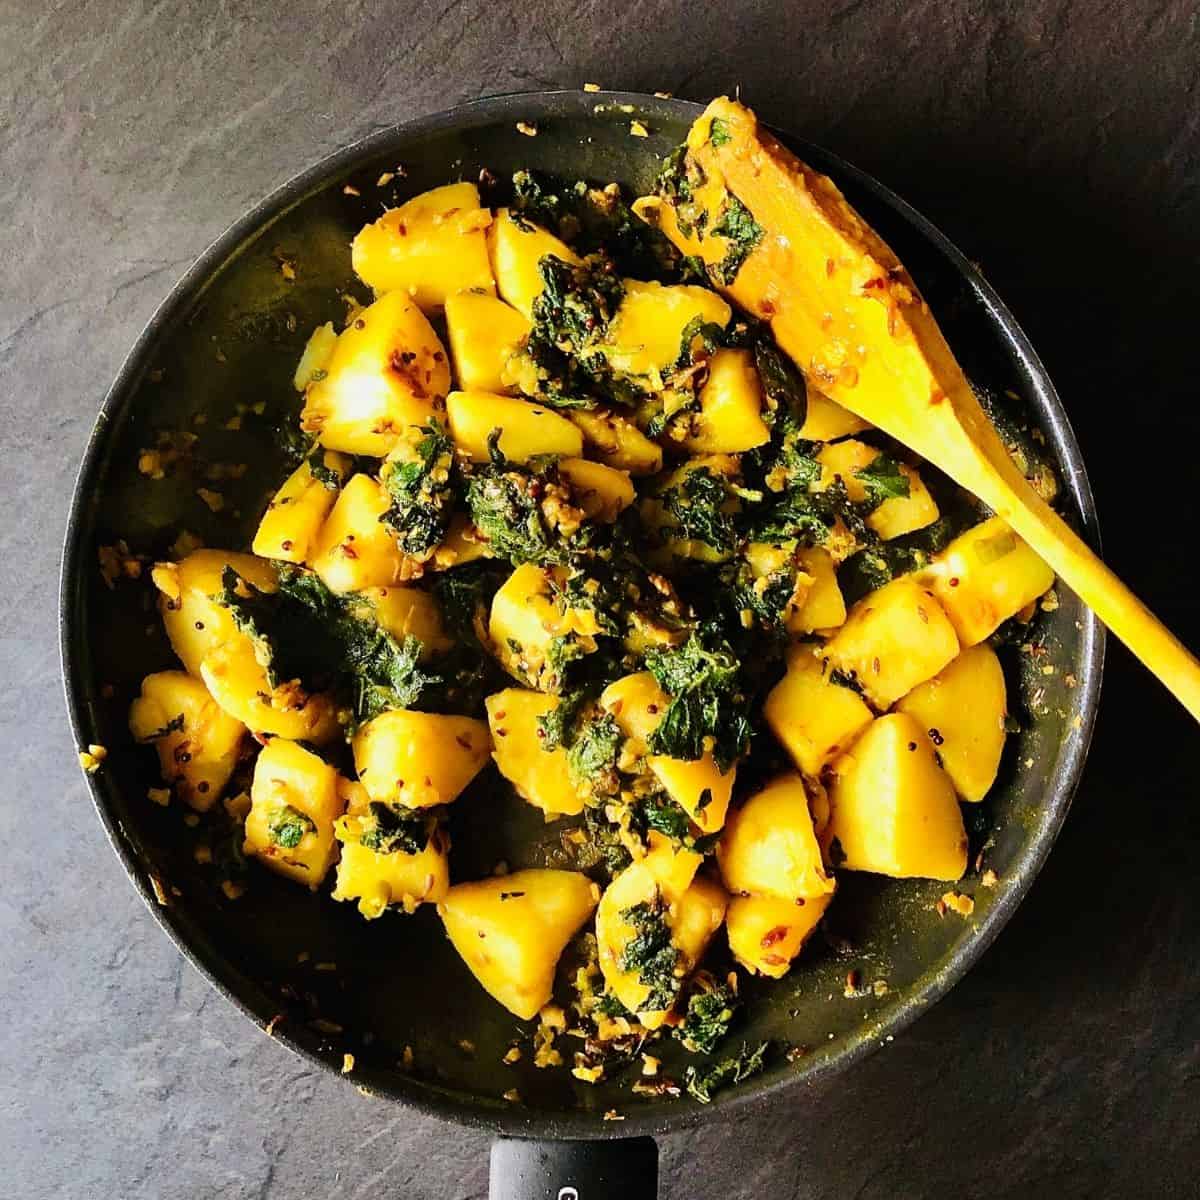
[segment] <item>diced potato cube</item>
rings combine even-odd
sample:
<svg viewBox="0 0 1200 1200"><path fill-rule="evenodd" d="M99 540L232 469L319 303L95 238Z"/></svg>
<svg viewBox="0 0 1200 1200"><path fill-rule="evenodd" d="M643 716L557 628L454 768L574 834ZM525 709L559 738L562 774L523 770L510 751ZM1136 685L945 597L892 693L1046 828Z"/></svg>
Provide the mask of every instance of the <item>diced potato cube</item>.
<svg viewBox="0 0 1200 1200"><path fill-rule="evenodd" d="M761 416L762 392L751 353L745 350L719 349L708 360L708 378L699 391L699 412L694 416L690 434L680 443L691 453L740 453L770 441L770 432Z"/></svg>
<svg viewBox="0 0 1200 1200"><path fill-rule="evenodd" d="M648 755L647 764L666 792L704 833L713 833L723 828L736 774L736 767L721 775L709 751L699 759L690 761L659 755ZM625 736L643 744L660 722L670 702L670 697L661 689L651 672L641 672L620 679L609 685L600 697L600 706L612 715Z"/></svg>
<svg viewBox="0 0 1200 1200"><path fill-rule="evenodd" d="M317 890L335 857L334 822L344 809L334 768L297 743L276 736L263 747L256 762L251 792L251 808L245 822L244 854L252 856L277 873Z"/></svg>
<svg viewBox="0 0 1200 1200"><path fill-rule="evenodd" d="M399 710L384 712L361 726L351 742L356 771L371 800L418 808L447 804L455 800L488 761L491 748L488 727L484 722L466 717Z"/></svg>
<svg viewBox="0 0 1200 1200"><path fill-rule="evenodd" d="M856 602L845 623L824 648L824 655L835 668L852 677L875 707L883 711L918 684L934 676L955 657L960 648L953 625L934 594L911 576L902 576Z"/></svg>
<svg viewBox="0 0 1200 1200"><path fill-rule="evenodd" d="M293 377L294 386L297 391L304 392L309 384L326 372L337 341L337 334L332 322L327 322L314 330L305 346Z"/></svg>
<svg viewBox="0 0 1200 1200"><path fill-rule="evenodd" d="M583 799L572 783L565 750L561 747L550 750L544 749L537 719L556 709L558 702L554 697L521 688L509 688L489 696L486 705L494 749L493 757L502 776L507 779L522 798L539 808L549 816L574 815L582 811Z"/></svg>
<svg viewBox="0 0 1200 1200"><path fill-rule="evenodd" d="M389 586L368 588L352 596L354 615L373 620L401 643L408 637L416 637L422 644L421 661L426 661L431 655L449 650L453 643L445 632L440 609L432 594L414 587Z"/></svg>
<svg viewBox="0 0 1200 1200"><path fill-rule="evenodd" d="M892 496L882 501L868 516L867 523L882 539L888 540L928 526L939 518L939 510L916 470L902 462L897 468L907 481L909 490L908 496ZM881 455L879 450L862 442L851 439L826 446L817 457L823 468L821 488L829 487L837 476L842 479L849 499L857 503L868 499L868 490L858 473L867 469Z"/></svg>
<svg viewBox="0 0 1200 1200"><path fill-rule="evenodd" d="M802 635L817 631L831 630L841 626L846 618L846 605L837 579L836 566L828 551L821 547L802 547L798 553L799 563L811 582L803 603L785 622L789 632Z"/></svg>
<svg viewBox="0 0 1200 1200"><path fill-rule="evenodd" d="M662 1026L687 975L697 967L712 937L723 921L728 898L718 884L704 876L698 877L680 894L670 895L650 863L645 860L635 862L614 878L602 897L595 917L600 966L608 989L650 1030ZM624 954L640 932L637 922L629 920L630 910L641 910L644 920L665 922L678 954L674 977L658 981L662 992L671 992L671 1003L665 1007L650 1007L653 990L639 964L629 962Z"/></svg>
<svg viewBox="0 0 1200 1200"><path fill-rule="evenodd" d="M561 240L546 230L522 218L515 218L507 208L499 208L488 231L487 242L493 272L501 297L527 318L532 318L534 301L541 295L544 284L537 265L544 256L551 255L570 263L579 263L578 256Z"/></svg>
<svg viewBox="0 0 1200 1200"><path fill-rule="evenodd" d="M582 458L564 458L558 464L560 473L570 486L574 503L590 518L609 523L615 521L618 515L635 500L635 491L628 472Z"/></svg>
<svg viewBox="0 0 1200 1200"><path fill-rule="evenodd" d="M477 185L464 181L429 190L386 212L377 221L362 228L352 243L352 265L359 277L378 294L399 291L411 297L426 314L440 311L451 295L469 288L492 292L494 284L486 243L486 230L491 223L491 211L481 207Z"/></svg>
<svg viewBox="0 0 1200 1200"><path fill-rule="evenodd" d="M461 389L468 391L505 392L510 390L505 371L510 359L529 335L531 324L517 309L492 295L465 291L449 297L446 302L446 317L449 342L458 384Z"/></svg>
<svg viewBox="0 0 1200 1200"><path fill-rule="evenodd" d="M314 476L309 462L305 461L293 473L273 497L260 523L252 545L253 553L262 557L299 564L306 563L313 552L322 526L338 495L338 488L330 486ZM341 480L349 473L350 461L336 451L323 451L323 465Z"/></svg>
<svg viewBox="0 0 1200 1200"><path fill-rule="evenodd" d="M850 746L858 735L874 719L871 710L855 690L832 680L826 665L809 645L798 645L789 652L785 675L767 696L763 712L768 725L801 771L815 778L832 758Z"/></svg>
<svg viewBox="0 0 1200 1200"><path fill-rule="evenodd" d="M661 447L646 437L631 420L605 409L577 410L568 411L568 417L581 431L592 455L611 467L627 471L634 476L653 475L662 469L663 455Z"/></svg>
<svg viewBox="0 0 1200 1200"><path fill-rule="evenodd" d="M791 773L778 777L730 814L717 849L723 883L731 893L766 895L792 902L831 894L835 883L826 873L809 806L809 797L801 776Z"/></svg>
<svg viewBox="0 0 1200 1200"><path fill-rule="evenodd" d="M498 448L511 462L522 463L543 454L576 457L582 453L582 434L569 420L544 407L522 400L487 392L458 391L450 394L447 401L449 422L456 447L475 461L487 462L489 458L488 440L493 431L500 430Z"/></svg>
<svg viewBox="0 0 1200 1200"><path fill-rule="evenodd" d="M814 581L803 567L796 541L790 541L778 546L767 543L751 542L745 548L745 557L754 578L754 590L761 595L774 588L781 581L790 581L791 593L778 611L778 616L784 627L790 629L805 604Z"/></svg>
<svg viewBox="0 0 1200 1200"><path fill-rule="evenodd" d="M324 694L308 694L297 680L283 681L272 688L265 667L258 661L253 643L241 636L211 650L201 664L201 676L213 699L228 713L256 733L287 739L323 744L332 740L340 731L332 698Z"/></svg>
<svg viewBox="0 0 1200 1200"><path fill-rule="evenodd" d="M933 741L944 768L963 801L982 801L995 779L1005 743L1006 689L1003 671L995 652L985 643L964 650L939 675L915 688L898 702L897 709L913 716Z"/></svg>
<svg viewBox="0 0 1200 1200"><path fill-rule="evenodd" d="M835 402L809 382L806 387L807 401L806 418L799 432L799 438L816 442L830 442L871 428L869 423Z"/></svg>
<svg viewBox="0 0 1200 1200"><path fill-rule="evenodd" d="M437 908L450 940L480 984L496 1000L520 1019L530 1020L550 1001L556 965L563 949L595 909L594 884L582 873L534 868L452 887Z"/></svg>
<svg viewBox="0 0 1200 1200"><path fill-rule="evenodd" d="M623 279L623 298L603 338L595 347L615 373L638 380L647 390L659 391L684 351L683 334L688 325L697 320L725 327L732 315L728 304L712 290L694 285L665 285L658 282Z"/></svg>
<svg viewBox="0 0 1200 1200"><path fill-rule="evenodd" d="M388 587L405 578L411 567L382 518L390 510L391 503L387 491L376 481L363 473L352 477L343 488L321 530L311 562L312 567L329 589L339 594L374 587Z"/></svg>
<svg viewBox="0 0 1200 1200"><path fill-rule="evenodd" d="M832 860L841 867L893 876L959 880L966 868L968 842L951 779L937 764L932 743L917 721L908 713L893 713L877 719L849 751L834 764L835 778L830 797L832 810L826 833Z"/></svg>
<svg viewBox="0 0 1200 1200"><path fill-rule="evenodd" d="M152 580L160 593L159 607L172 649L192 675L199 676L201 663L210 650L232 640L245 639L234 623L231 613L215 599L223 590L223 571L228 567L261 591L274 592L277 583L275 566L252 555L200 548L178 562L157 564L152 570Z"/></svg>
<svg viewBox="0 0 1200 1200"><path fill-rule="evenodd" d="M301 417L301 428L314 435L328 449L375 457L386 457L407 425L424 425L437 415L450 388L450 372L446 354L430 323L405 291L391 292L360 311L349 327L339 336L323 377L309 384Z"/></svg>
<svg viewBox="0 0 1200 1200"><path fill-rule="evenodd" d="M1054 573L1029 546L998 517L992 517L956 538L935 559L923 576L942 603L964 646L974 645L988 637L1004 622L1046 592L1053 585Z"/></svg>
<svg viewBox="0 0 1200 1200"><path fill-rule="evenodd" d="M766 896L735 896L731 898L726 916L726 926L731 952L740 965L748 971L777 979L783 977L824 914L832 898L832 893L808 899L801 904Z"/></svg>
<svg viewBox="0 0 1200 1200"><path fill-rule="evenodd" d="M493 598L489 626L489 638L493 652L503 667L519 681L543 691L557 692L562 684L562 665L566 658L594 652L597 648L596 637L600 632L596 612L587 608L568 608L563 594L557 585L559 572L524 563L515 569Z"/></svg>
<svg viewBox="0 0 1200 1200"><path fill-rule="evenodd" d="M687 892L704 860L704 854L673 841L670 837L651 829L646 836L646 844L643 848L635 838L630 839L631 854L635 861L640 861L653 874L665 896L674 903Z"/></svg>
<svg viewBox="0 0 1200 1200"><path fill-rule="evenodd" d="M168 671L147 675L141 685L141 695L131 704L129 723L132 734L139 742L153 742L159 757L163 779L174 787L181 799L198 811L207 811L221 795L237 763L246 727L223 711L210 696L202 682L186 672Z"/></svg>
<svg viewBox="0 0 1200 1200"><path fill-rule="evenodd" d="M438 827L435 816L426 817L427 844L415 854L399 848L388 849L386 817L391 806L372 805L363 785L338 777L338 788L347 805L347 812L334 823L335 834L340 846L335 889L331 897L336 900L357 900L359 912L367 919L377 918L392 904L411 914L422 903L439 903L449 890L448 834Z"/></svg>

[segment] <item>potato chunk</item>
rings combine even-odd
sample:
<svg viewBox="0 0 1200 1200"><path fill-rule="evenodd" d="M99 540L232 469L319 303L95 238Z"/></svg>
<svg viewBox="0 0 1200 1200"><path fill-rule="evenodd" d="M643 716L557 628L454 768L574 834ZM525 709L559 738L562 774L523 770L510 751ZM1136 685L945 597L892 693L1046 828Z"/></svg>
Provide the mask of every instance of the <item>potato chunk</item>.
<svg viewBox="0 0 1200 1200"><path fill-rule="evenodd" d="M561 746L547 751L539 734L538 719L556 708L558 703L554 697L521 688L509 688L489 696L485 704L494 747L493 757L499 770L521 797L550 816L579 814L583 807L583 798L571 781L566 752Z"/></svg>
<svg viewBox="0 0 1200 1200"><path fill-rule="evenodd" d="M720 886L706 877L696 877L682 893L672 894L645 859L629 866L614 879L605 892L595 915L600 966L608 989L650 1030L662 1025L676 1000L685 978L697 967L712 937L724 919L728 898ZM657 941L665 949L672 946L675 952L673 967L665 953L651 958L643 949Z"/></svg>
<svg viewBox="0 0 1200 1200"><path fill-rule="evenodd" d="M748 971L777 979L783 977L824 914L832 898L831 893L805 900L802 904L766 896L735 896L731 898L726 916L726 926L731 952L739 964Z"/></svg>
<svg viewBox="0 0 1200 1200"><path fill-rule="evenodd" d="M894 495L882 500L867 517L867 524L885 541L925 527L937 520L941 513L915 468L902 463L897 465L908 486L908 496ZM863 476L882 455L879 450L860 441L849 439L825 447L816 456L823 469L820 487L824 489L831 485L835 478L841 478L851 501L859 503L869 498L870 490Z"/></svg>
<svg viewBox="0 0 1200 1200"><path fill-rule="evenodd" d="M342 812L344 802L338 791L336 769L297 743L276 736L263 747L256 762L251 792L251 808L245 823L244 854L255 857L272 871L308 885L314 891L318 888L335 857L334 821Z"/></svg>
<svg viewBox="0 0 1200 1200"><path fill-rule="evenodd" d="M393 905L410 914L422 903L436 903L444 899L449 887L448 835L438 827L435 816L425 817L424 832L428 839L423 848L415 852L404 849L396 835L397 822L388 818L394 809L371 801L361 784L338 777L338 789L346 804L346 813L335 822L334 829L340 848L335 887L331 895L334 900L355 900L360 913L367 919L375 919Z"/></svg>
<svg viewBox="0 0 1200 1200"><path fill-rule="evenodd" d="M431 189L384 213L377 221L362 228L352 243L352 266L360 278L378 294L400 291L411 297L425 313L437 313L455 293L472 288L492 293L494 286L485 233L492 220L490 210L481 207L478 189L474 183L462 182Z"/></svg>
<svg viewBox="0 0 1200 1200"><path fill-rule="evenodd" d="M825 663L816 656L811 646L799 645L789 651L785 675L767 696L763 711L768 725L801 771L815 778L829 761L852 744L857 735L871 723L874 715L856 691L833 680Z"/></svg>
<svg viewBox="0 0 1200 1200"><path fill-rule="evenodd" d="M515 308L492 295L476 292L461 292L446 299L445 309L449 342L458 386L467 391L504 392L511 390L506 373L509 360L527 338L531 328L530 321Z"/></svg>
<svg viewBox="0 0 1200 1200"><path fill-rule="evenodd" d="M350 460L337 452L325 450L321 456L323 469L332 476L321 480L314 475L311 463L307 460L298 467L275 494L261 520L252 545L253 553L261 557L298 564L307 563L314 552L320 530L338 495L339 486L349 472Z"/></svg>
<svg viewBox="0 0 1200 1200"><path fill-rule="evenodd" d="M579 258L566 244L548 231L522 218L516 219L507 208L499 208L488 231L487 242L493 272L500 295L527 318L532 319L534 302L545 287L537 266L542 258L550 254L569 263L579 263Z"/></svg>
<svg viewBox="0 0 1200 1200"><path fill-rule="evenodd" d="M988 637L1004 622L1047 591L1054 582L1054 573L1033 550L998 517L993 517L956 538L935 559L923 576L944 607L964 646L974 645Z"/></svg>
<svg viewBox="0 0 1200 1200"><path fill-rule="evenodd" d="M871 428L869 423L835 402L808 382L806 392L806 414L804 423L799 432L799 437L806 440L820 442L830 442Z"/></svg>
<svg viewBox="0 0 1200 1200"><path fill-rule="evenodd" d="M362 725L351 741L356 771L371 800L418 808L447 804L455 800L488 761L491 745L486 723L466 717L399 710L385 712Z"/></svg>
<svg viewBox="0 0 1200 1200"><path fill-rule="evenodd" d="M995 652L985 643L966 649L938 675L914 689L898 702L897 709L914 717L934 743L943 766L961 799L974 802L982 800L995 779L1005 743L1006 689L1003 671Z"/></svg>
<svg viewBox="0 0 1200 1200"><path fill-rule="evenodd" d="M342 490L320 532L311 562L312 567L329 589L340 594L375 587L388 587L407 577L412 566L399 549L391 532L381 519L392 506L388 494L381 484L363 473L352 477Z"/></svg>
<svg viewBox="0 0 1200 1200"><path fill-rule="evenodd" d="M811 581L803 603L786 619L786 626L790 633L801 634L830 630L841 626L845 621L847 611L836 573L836 567L828 551L821 547L802 547L798 552L799 563Z"/></svg>
<svg viewBox="0 0 1200 1200"><path fill-rule="evenodd" d="M883 711L918 684L934 676L956 656L960 646L953 626L934 594L911 576L900 577L864 597L853 607L844 625L824 647L824 655L835 668L855 679L871 703Z"/></svg>
<svg viewBox="0 0 1200 1200"><path fill-rule="evenodd" d="M405 291L390 292L363 310L338 338L324 375L308 385L300 426L329 449L381 458L389 453L406 426L425 424L436 416L451 386L447 356L432 326Z"/></svg>
<svg viewBox="0 0 1200 1200"><path fill-rule="evenodd" d="M531 1020L551 999L555 969L563 949L596 907L595 886L584 874L569 871L534 869L453 886L438 907L449 939L483 988L518 1019Z"/></svg>
<svg viewBox="0 0 1200 1200"><path fill-rule="evenodd" d="M128 725L136 740L155 744L164 781L173 785L180 798L195 810L207 811L221 795L237 763L246 727L223 711L210 696L202 682L182 671L168 671L147 675L142 682L140 695L131 706Z"/></svg>
<svg viewBox="0 0 1200 1200"><path fill-rule="evenodd" d="M573 502L590 518L609 523L615 521L618 515L635 500L635 491L628 472L582 458L564 458L558 463L561 476L570 486Z"/></svg>
<svg viewBox="0 0 1200 1200"><path fill-rule="evenodd" d="M222 574L227 566L261 591L275 591L276 571L272 564L252 555L200 548L177 563L160 563L153 568L152 579L160 594L159 607L171 647L192 676L200 676L202 659L214 648L244 636L237 629L230 612L215 599L223 590Z"/></svg>
<svg viewBox="0 0 1200 1200"><path fill-rule="evenodd" d="M449 650L453 643L445 631L440 610L433 594L414 587L391 586L367 588L351 596L353 615L363 620L372 620L401 643L408 637L414 637L422 643L421 661L427 661L432 655Z"/></svg>
<svg viewBox="0 0 1200 1200"><path fill-rule="evenodd" d="M577 457L582 454L583 438L579 429L564 417L549 409L527 401L488 392L455 391L447 399L449 424L456 447L475 461L487 462L489 458L489 436L500 429L498 448L511 461L522 464L539 455L556 455Z"/></svg>
<svg viewBox="0 0 1200 1200"><path fill-rule="evenodd" d="M826 873L809 806L809 797L801 776L791 773L776 778L730 814L717 851L723 883L731 893L765 895L792 902L824 896L833 892L835 883Z"/></svg>
<svg viewBox="0 0 1200 1200"><path fill-rule="evenodd" d="M751 353L745 350L719 349L708 360L708 378L699 391L699 411L693 419L691 431L681 444L691 453L740 453L770 441L770 433L762 417L762 391Z"/></svg>
<svg viewBox="0 0 1200 1200"><path fill-rule="evenodd" d="M713 833L723 828L736 774L736 766L723 775L718 769L709 751L701 759L690 761L659 755L648 755L647 764L664 789L704 833ZM634 741L638 752L644 753L646 740L657 726L670 703L670 699L650 672L640 672L618 680L605 689L600 698L600 707L612 714L623 734Z"/></svg>
<svg viewBox="0 0 1200 1200"><path fill-rule="evenodd" d="M605 409L568 411L568 417L582 432L592 457L612 467L627 471L634 476L654 475L661 470L663 462L662 449L642 433L632 421L618 414Z"/></svg>
<svg viewBox="0 0 1200 1200"><path fill-rule="evenodd" d="M851 750L834 764L835 778L830 796L831 816L825 834L833 861L845 869L869 871L891 876L959 880L966 868L968 842L951 779L937 764L932 743L917 721L908 713L894 713L876 719Z"/></svg>
<svg viewBox="0 0 1200 1200"><path fill-rule="evenodd" d="M293 383L296 390L303 393L311 382L326 372L336 344L338 335L331 321L316 328L310 336L298 363L293 378Z"/></svg>

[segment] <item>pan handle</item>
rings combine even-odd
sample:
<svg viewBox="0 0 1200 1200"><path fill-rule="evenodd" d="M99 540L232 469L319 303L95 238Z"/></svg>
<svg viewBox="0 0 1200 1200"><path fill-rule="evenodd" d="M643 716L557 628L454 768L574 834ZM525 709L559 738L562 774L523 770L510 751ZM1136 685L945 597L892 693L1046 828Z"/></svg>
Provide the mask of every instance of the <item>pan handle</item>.
<svg viewBox="0 0 1200 1200"><path fill-rule="evenodd" d="M596 1141L547 1141L499 1139L491 1146L489 1200L657 1200L658 1150L652 1137Z"/></svg>

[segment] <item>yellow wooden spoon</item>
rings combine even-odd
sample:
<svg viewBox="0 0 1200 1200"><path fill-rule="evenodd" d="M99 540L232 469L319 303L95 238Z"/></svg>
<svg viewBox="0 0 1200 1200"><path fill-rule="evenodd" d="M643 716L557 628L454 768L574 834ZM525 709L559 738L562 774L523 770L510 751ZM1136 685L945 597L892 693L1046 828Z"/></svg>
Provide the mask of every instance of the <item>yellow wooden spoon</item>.
<svg viewBox="0 0 1200 1200"><path fill-rule="evenodd" d="M657 223L680 248L713 264L725 263L752 220L763 232L723 290L745 309L769 322L779 345L823 392L934 464L1001 516L1200 721L1200 663L1150 612L1033 489L1014 464L974 394L931 313L895 254L849 205L833 182L798 159L758 127L754 114L739 103L719 97L690 128L682 197L658 210ZM728 204L730 193L745 209Z"/></svg>

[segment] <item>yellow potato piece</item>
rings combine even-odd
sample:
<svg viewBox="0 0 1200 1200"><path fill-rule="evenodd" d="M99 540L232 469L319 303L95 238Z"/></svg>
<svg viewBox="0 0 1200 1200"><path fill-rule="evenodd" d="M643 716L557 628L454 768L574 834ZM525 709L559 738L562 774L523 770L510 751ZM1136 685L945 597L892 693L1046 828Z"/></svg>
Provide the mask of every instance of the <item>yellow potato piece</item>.
<svg viewBox="0 0 1200 1200"><path fill-rule="evenodd" d="M450 940L480 984L496 1000L521 1020L531 1019L550 1001L557 962L566 945L596 907L594 884L580 872L534 869L453 886L437 907Z"/></svg>
<svg viewBox="0 0 1200 1200"><path fill-rule="evenodd" d="M691 432L681 442L685 449L694 454L721 453L740 453L770 441L770 432L761 416L762 392L751 353L745 350L719 349L708 361L708 378L699 391L699 410L692 420Z"/></svg>
<svg viewBox="0 0 1200 1200"><path fill-rule="evenodd" d="M376 825L370 813L368 796L361 784L338 777L338 789L347 806L346 814L335 821L334 830L340 847L335 887L331 895L334 900L356 901L360 914L368 919L378 918L390 905L412 914L420 904L441 902L449 888L448 835L436 826L435 818L429 818L430 834L426 847L415 854L397 850L389 852L375 850L362 843L363 835L375 831Z"/></svg>
<svg viewBox="0 0 1200 1200"><path fill-rule="evenodd" d="M574 503L590 518L609 523L615 521L618 515L635 500L635 491L628 472L582 458L564 458L558 463L560 474L570 486Z"/></svg>
<svg viewBox="0 0 1200 1200"><path fill-rule="evenodd" d="M500 430L499 449L512 462L523 463L536 456L545 454L577 457L582 454L583 438L579 429L570 421L549 409L527 401L488 392L451 392L447 400L448 419L456 447L472 459L485 462L489 459L488 439L494 431Z"/></svg>
<svg viewBox="0 0 1200 1200"><path fill-rule="evenodd" d="M510 390L506 369L510 359L520 348L530 333L530 321L512 306L492 295L466 290L448 298L445 307L448 336L458 386L466 391L505 392Z"/></svg>
<svg viewBox="0 0 1200 1200"><path fill-rule="evenodd" d="M661 470L663 462L663 450L643 434L632 421L609 410L598 408L594 410L569 410L568 417L582 432L591 456L614 468L627 471L634 476L654 475Z"/></svg>
<svg viewBox="0 0 1200 1200"><path fill-rule="evenodd" d="M964 647L983 641L1004 622L1046 592L1054 582L1054 573L1029 546L999 518L993 517L959 536L944 549L922 575L943 605Z"/></svg>
<svg viewBox="0 0 1200 1200"><path fill-rule="evenodd" d="M348 328L339 336L323 376L308 385L300 428L314 435L328 449L374 457L386 457L406 427L425 424L438 414L451 387L448 358L430 323L407 293L399 291L387 294L359 312Z"/></svg>
<svg viewBox="0 0 1200 1200"><path fill-rule="evenodd" d="M724 885L731 893L765 895L792 902L827 895L834 891L834 882L826 873L809 806L809 798L803 779L796 773L782 774L730 813L716 852Z"/></svg>
<svg viewBox="0 0 1200 1200"><path fill-rule="evenodd" d="M851 745L860 732L872 722L873 715L869 707L853 689L832 681L826 666L809 645L799 645L789 652L784 676L768 695L764 704L764 715L769 727L804 774L816 778L828 762Z"/></svg>
<svg viewBox="0 0 1200 1200"><path fill-rule="evenodd" d="M256 762L251 792L251 807L245 822L244 854L256 858L272 871L317 889L335 858L334 822L345 806L338 790L336 769L297 743L276 736L263 747Z"/></svg>
<svg viewBox="0 0 1200 1200"><path fill-rule="evenodd" d="M260 523L252 545L253 553L261 557L298 564L306 563L312 555L323 523L333 506L338 494L337 487L330 487L314 476L309 462L305 461L289 477L273 497ZM349 472L350 462L346 457L333 451L323 451L324 466L343 480Z"/></svg>
<svg viewBox="0 0 1200 1200"><path fill-rule="evenodd" d="M898 464L900 473L909 481L909 496L891 496L877 506L867 518L867 524L885 541L928 526L939 518L939 509L915 469L905 464ZM880 451L859 441L850 439L827 446L818 453L817 458L823 468L821 489L831 486L836 476L842 478L849 500L860 502L867 498L869 492L857 473L872 464L880 456Z"/></svg>
<svg viewBox="0 0 1200 1200"><path fill-rule="evenodd" d="M293 377L293 383L296 390L303 393L311 382L322 373L326 372L337 341L337 333L332 322L327 322L314 330L305 346Z"/></svg>
<svg viewBox="0 0 1200 1200"><path fill-rule="evenodd" d="M802 904L765 896L735 896L731 898L726 916L726 926L731 952L739 964L748 971L777 979L783 977L824 914L832 898L832 893L805 900Z"/></svg>
<svg viewBox="0 0 1200 1200"><path fill-rule="evenodd" d="M199 677L201 663L211 649L234 640L245 640L235 624L230 611L213 599L223 591L222 574L227 566L260 591L274 592L277 582L275 566L253 555L200 548L177 563L156 564L151 577L159 593L159 608L171 647L189 672Z"/></svg>
<svg viewBox="0 0 1200 1200"><path fill-rule="evenodd" d="M192 808L206 812L221 795L238 762L245 726L222 710L210 696L203 683L190 674L178 670L151 674L143 678L140 695L132 702L128 725L136 741L153 742L159 757L163 780L174 785L177 794Z"/></svg>
<svg viewBox="0 0 1200 1200"><path fill-rule="evenodd" d="M723 775L707 751L701 759L689 761L658 755L649 755L646 762L669 796L679 805L705 834L715 832L723 828L736 774L736 765ZM662 718L671 700L648 671L627 676L608 686L600 697L600 707L612 714L625 736L644 743Z"/></svg>
<svg viewBox="0 0 1200 1200"><path fill-rule="evenodd" d="M465 181L431 189L386 212L379 219L361 229L352 244L352 266L360 278L378 294L400 291L411 297L425 313L438 313L454 294L469 288L492 292L494 284L486 243L486 229L491 223L491 211L481 207L477 185Z"/></svg>
<svg viewBox="0 0 1200 1200"><path fill-rule="evenodd" d="M799 432L799 437L806 440L820 442L830 442L871 428L869 423L835 402L818 390L811 382L807 384L806 411L805 420Z"/></svg>
<svg viewBox="0 0 1200 1200"><path fill-rule="evenodd" d="M830 553L822 547L803 547L797 552L800 566L812 581L803 602L784 622L789 632L802 635L817 631L831 630L841 626L846 619L847 611L836 573L836 567Z"/></svg>
<svg viewBox="0 0 1200 1200"><path fill-rule="evenodd" d="M543 738L539 737L538 719L555 709L559 703L554 697L522 688L507 688L487 698L486 707L494 749L493 757L502 776L509 781L520 796L550 816L575 815L583 810L583 798L572 784L565 750L561 746L551 751L543 748Z"/></svg>
<svg viewBox="0 0 1200 1200"><path fill-rule="evenodd" d="M872 704L883 711L918 684L934 676L956 656L960 646L953 626L935 595L912 576L902 576L862 598L853 607L844 624L824 648L824 656L837 669L854 678Z"/></svg>
<svg viewBox="0 0 1200 1200"><path fill-rule="evenodd" d="M943 766L963 801L982 801L994 781L1005 744L1006 688L1003 671L995 652L985 643L966 649L934 678L920 685L897 702L897 710L913 716L934 743Z"/></svg>
<svg viewBox="0 0 1200 1200"><path fill-rule="evenodd" d="M521 218L517 220L507 208L499 208L488 231L487 242L493 272L501 297L527 318L532 319L534 303L545 286L538 270L539 261L549 254L571 263L579 263L578 256L561 240L546 230Z"/></svg>
<svg viewBox="0 0 1200 1200"><path fill-rule="evenodd" d="M833 861L841 867L893 876L959 880L966 868L968 842L952 781L937 764L932 743L916 720L908 713L894 713L876 719L851 750L834 764L835 776L830 798L832 812L825 834Z"/></svg>
<svg viewBox="0 0 1200 1200"><path fill-rule="evenodd" d="M397 583L409 574L411 565L399 549L394 537L381 518L391 507L390 497L381 484L363 473L352 477L343 488L321 530L311 562L312 568L330 590L340 594L375 587L386 587Z"/></svg>
<svg viewBox="0 0 1200 1200"><path fill-rule="evenodd" d="M414 587L390 586L366 588L352 596L352 612L360 618L372 620L402 643L406 637L416 637L422 644L421 660L425 661L434 654L449 650L453 643L446 634L440 609L432 594Z"/></svg>
<svg viewBox="0 0 1200 1200"><path fill-rule="evenodd" d="M351 742L356 771L371 800L399 804L411 809L452 803L487 763L491 747L488 727L484 722L466 717L399 710L384 712L361 726Z"/></svg>

